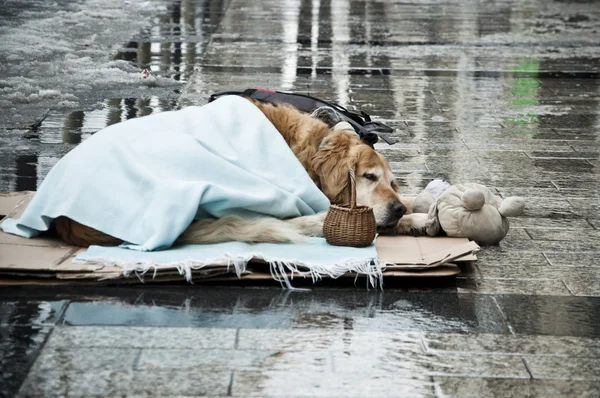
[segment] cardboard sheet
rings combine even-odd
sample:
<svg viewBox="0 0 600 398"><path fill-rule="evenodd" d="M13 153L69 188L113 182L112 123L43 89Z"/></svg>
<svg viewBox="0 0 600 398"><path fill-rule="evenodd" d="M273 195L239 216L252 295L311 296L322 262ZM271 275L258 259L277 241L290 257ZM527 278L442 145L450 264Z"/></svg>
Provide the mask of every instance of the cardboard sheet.
<svg viewBox="0 0 600 398"><path fill-rule="evenodd" d="M432 237L390 236L378 236L376 243L379 260L389 264L389 268L404 269L408 268L415 269L433 268L449 262L464 261L475 261L476 257L473 253L480 248L475 242L470 241L466 238Z"/></svg>
<svg viewBox="0 0 600 398"><path fill-rule="evenodd" d="M123 276L119 267L102 264L83 264L72 262L75 255L83 249L67 245L54 238L46 237L27 239L0 232L0 286L40 284L47 285L82 284L123 284L146 283L184 283L184 279L175 267L162 267L143 276L137 275ZM454 276L460 273L460 269L455 263L463 261L476 261L474 253L480 247L467 239L442 237L379 236L376 245L380 260L388 264L384 273L384 281L389 278L442 277ZM193 272L193 282L207 282L223 283L239 281L260 281L273 280L268 268L256 262L251 273L243 274L240 279L223 265L208 266ZM32 191L18 193L0 194L0 214L17 218L25 208L33 195ZM343 277L356 278L356 274L348 273ZM294 274L294 279L303 277Z"/></svg>
<svg viewBox="0 0 600 398"><path fill-rule="evenodd" d="M18 217L22 213L33 196L34 192L28 191L21 191L23 192L4 193L0 193L0 217L10 215L10 217Z"/></svg>

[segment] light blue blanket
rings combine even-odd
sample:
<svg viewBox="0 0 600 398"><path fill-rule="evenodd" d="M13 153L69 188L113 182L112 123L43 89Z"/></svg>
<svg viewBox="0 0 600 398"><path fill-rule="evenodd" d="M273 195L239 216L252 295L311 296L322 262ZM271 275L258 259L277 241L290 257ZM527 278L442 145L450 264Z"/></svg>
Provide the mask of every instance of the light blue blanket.
<svg viewBox="0 0 600 398"><path fill-rule="evenodd" d="M179 111L161 113L116 124L99 131L60 160L49 173L26 210L19 220L8 219L1 226L5 232L30 238L48 229L54 218L63 215L129 243L128 248L146 251L168 248L193 220L209 216L220 217L231 214L249 217L269 215L280 218L310 215L327 210L330 202L315 185L277 130L255 105L238 96L226 96L202 107L189 107Z"/></svg>

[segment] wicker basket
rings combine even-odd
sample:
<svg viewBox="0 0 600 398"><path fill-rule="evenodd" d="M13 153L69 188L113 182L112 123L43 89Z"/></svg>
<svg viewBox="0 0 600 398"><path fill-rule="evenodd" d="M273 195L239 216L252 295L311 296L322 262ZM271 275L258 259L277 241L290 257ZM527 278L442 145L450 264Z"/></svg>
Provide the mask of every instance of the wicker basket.
<svg viewBox="0 0 600 398"><path fill-rule="evenodd" d="M340 246L345 246L362 247L370 245L374 240L376 233L376 222L372 208L365 206L356 206L356 192L354 171L350 169L348 175L348 188L350 192L350 205L331 205L324 221L323 230L326 241L330 244Z"/></svg>

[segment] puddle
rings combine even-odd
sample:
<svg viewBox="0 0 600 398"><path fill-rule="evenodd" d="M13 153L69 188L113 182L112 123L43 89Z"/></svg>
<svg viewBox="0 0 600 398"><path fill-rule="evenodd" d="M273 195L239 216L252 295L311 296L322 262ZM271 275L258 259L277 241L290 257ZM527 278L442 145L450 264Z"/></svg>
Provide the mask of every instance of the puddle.
<svg viewBox="0 0 600 398"><path fill-rule="evenodd" d="M147 28L137 37L122 47L116 55L115 59L125 60L131 63L140 70L147 69L154 75L171 78L180 82L188 81L201 57L205 48L231 1L187 0L179 0L173 2L168 13L154 19L151 27Z"/></svg>
<svg viewBox="0 0 600 398"><path fill-rule="evenodd" d="M327 329L340 332L352 330L356 332L379 331L398 332L479 333L509 334L506 321L489 295L479 295L433 292L409 293L393 289L387 291L322 287L300 292L282 290L278 287L246 288L227 286L203 286L199 289L189 285L156 288L139 286L119 287L24 288L0 297L0 311L11 324L26 325L45 325L57 322L75 326L101 325L241 328L282 329ZM600 330L593 321L600 307L600 298L544 296L514 294L495 296L517 333L527 335L547 334L559 336L574 336L598 338ZM63 313L62 309L67 301L70 303ZM533 309L540 316L531 317Z"/></svg>
<svg viewBox="0 0 600 398"><path fill-rule="evenodd" d="M65 115L60 113L49 113L38 129L38 135L33 137L44 144L78 144L96 132L106 127L126 120L171 110L175 108L177 104L175 99L166 99L154 96L149 98L114 98L103 101L99 109L84 111L79 110L71 112Z"/></svg>

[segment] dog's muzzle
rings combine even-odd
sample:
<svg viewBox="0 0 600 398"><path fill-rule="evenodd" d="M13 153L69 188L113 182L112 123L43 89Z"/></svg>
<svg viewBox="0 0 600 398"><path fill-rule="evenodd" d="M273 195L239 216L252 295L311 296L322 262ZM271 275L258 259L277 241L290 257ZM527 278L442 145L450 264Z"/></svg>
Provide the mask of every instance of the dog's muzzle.
<svg viewBox="0 0 600 398"><path fill-rule="evenodd" d="M407 209L400 201L396 201L391 203L387 207L387 216L378 224L378 228L382 228L382 229L395 227L397 223L401 218L407 211Z"/></svg>

